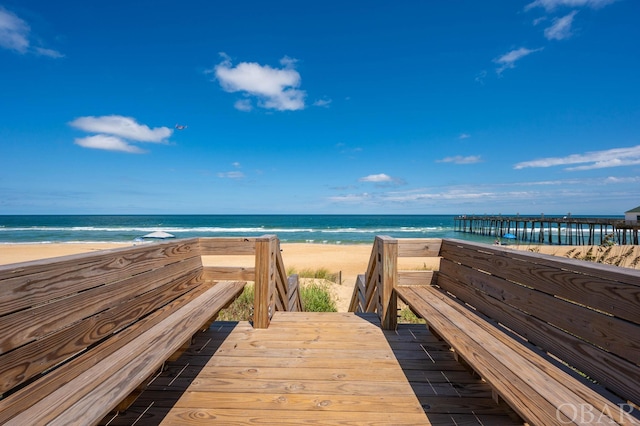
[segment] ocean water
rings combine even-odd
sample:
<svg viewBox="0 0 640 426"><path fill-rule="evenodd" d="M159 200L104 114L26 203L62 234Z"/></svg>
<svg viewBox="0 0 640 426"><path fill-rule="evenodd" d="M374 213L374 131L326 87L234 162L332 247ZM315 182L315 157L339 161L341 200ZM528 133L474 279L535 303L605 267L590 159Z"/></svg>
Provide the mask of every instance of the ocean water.
<svg viewBox="0 0 640 426"><path fill-rule="evenodd" d="M132 242L153 231L165 231L179 238L202 237L247 237L274 234L283 242L306 242L330 244L349 244L372 243L376 235L386 235L398 238L456 238L491 243L491 238L454 231L454 215L32 215L0 216L0 243L25 243Z"/></svg>

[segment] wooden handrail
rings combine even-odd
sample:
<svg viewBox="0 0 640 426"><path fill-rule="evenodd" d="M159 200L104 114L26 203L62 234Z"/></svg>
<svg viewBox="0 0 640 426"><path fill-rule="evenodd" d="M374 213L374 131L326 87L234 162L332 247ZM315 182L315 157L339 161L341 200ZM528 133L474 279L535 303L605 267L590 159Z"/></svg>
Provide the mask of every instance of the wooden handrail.
<svg viewBox="0 0 640 426"><path fill-rule="evenodd" d="M354 312L376 312L380 318L382 327L386 329L395 329L397 324L397 298L394 293L394 288L407 280L421 279L425 282L431 282L434 276L434 271L398 271L398 257L438 257L442 243L442 239L397 239L386 236L379 236L375 238L366 274L358 276L350 304L349 311Z"/></svg>
<svg viewBox="0 0 640 426"><path fill-rule="evenodd" d="M236 279L243 278L255 282L254 316L253 323L255 328L268 328L271 319L275 311L302 311L298 282L297 278L288 279L281 253L279 239L274 235L265 235L260 237L240 238L199 238L199 248L201 256L220 255L255 255L255 262L254 267L204 267L207 278L223 277L227 279Z"/></svg>
<svg viewBox="0 0 640 426"><path fill-rule="evenodd" d="M271 319L275 311L301 310L302 306L298 289L297 281L290 282L287 276L280 250L280 244L278 238L274 235L266 235L256 239L255 281L254 328L268 328Z"/></svg>

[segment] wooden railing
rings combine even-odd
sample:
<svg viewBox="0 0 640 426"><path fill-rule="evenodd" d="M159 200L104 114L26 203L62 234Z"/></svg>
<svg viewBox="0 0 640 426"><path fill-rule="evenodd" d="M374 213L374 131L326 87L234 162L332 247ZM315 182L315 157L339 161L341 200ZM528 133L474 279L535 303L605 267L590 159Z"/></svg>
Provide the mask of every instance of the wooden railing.
<svg viewBox="0 0 640 426"><path fill-rule="evenodd" d="M379 236L375 239L366 274L358 276L351 301L349 311L356 312L378 313L383 327L387 329L395 329L397 322L397 303L392 291L395 286L417 281L429 283L433 280L436 272L432 270L411 270L403 271L398 269L398 257L438 257L442 241L441 239L396 239L385 236Z"/></svg>
<svg viewBox="0 0 640 426"><path fill-rule="evenodd" d="M267 328L275 311L302 311L302 305L299 294L297 277L287 277L280 250L280 244L278 238L274 235L266 235L261 237L243 238L199 238L200 255L205 256L232 255L250 255L255 256L255 266L204 266L205 278L211 280L223 280L238 279L255 282L254 319L253 324L255 328Z"/></svg>

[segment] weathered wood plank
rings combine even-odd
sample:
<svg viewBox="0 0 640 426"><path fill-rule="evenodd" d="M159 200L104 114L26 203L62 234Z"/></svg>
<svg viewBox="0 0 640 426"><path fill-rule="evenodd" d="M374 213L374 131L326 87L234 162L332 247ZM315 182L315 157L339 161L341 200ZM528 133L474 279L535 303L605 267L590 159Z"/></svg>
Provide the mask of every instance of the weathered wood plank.
<svg viewBox="0 0 640 426"><path fill-rule="evenodd" d="M175 263L117 282L110 283L45 304L29 309L18 311L3 317L0 329L0 354L6 352L104 311L114 306L153 290L158 287L184 277L187 271L198 271L200 262L198 258L192 258L182 262Z"/></svg>
<svg viewBox="0 0 640 426"><path fill-rule="evenodd" d="M256 237L233 237L231 238L198 238L198 243L199 251L202 256L216 256L220 255L224 256L235 255L254 255L256 246Z"/></svg>
<svg viewBox="0 0 640 426"><path fill-rule="evenodd" d="M53 262L40 261L0 266L0 316L44 303L111 282L123 280L135 275L175 262L198 256L194 239L173 243L160 243L147 246L111 250L98 254L93 253L68 256Z"/></svg>
<svg viewBox="0 0 640 426"><path fill-rule="evenodd" d="M398 271L398 280L397 285L431 285L435 283L436 276L436 271L424 270L417 270L415 271Z"/></svg>
<svg viewBox="0 0 640 426"><path fill-rule="evenodd" d="M640 325L640 311L637 307L640 299L640 271L583 261L533 253L529 253L506 249L457 241L445 240L442 247L442 256L454 262L498 275L502 278L534 288L616 316Z"/></svg>
<svg viewBox="0 0 640 426"><path fill-rule="evenodd" d="M182 278L175 280L150 291L127 303L121 303L96 315L88 317L78 322L72 327L66 327L39 340L23 346L0 356L0 389L3 393L75 355L80 353L90 346L114 334L139 320L139 319L165 305L197 286L194 280L198 275L198 270L184 273Z"/></svg>
<svg viewBox="0 0 640 426"><path fill-rule="evenodd" d="M512 330L560 358L568 362L581 371L588 371L590 376L608 388L620 395L631 400L639 400L640 396L637 385L640 375L640 367L618 357L613 357L588 342L566 333L532 316L508 306L493 298L481 297L469 287L450 279L445 276L440 276L439 281L442 287L458 295L462 300L469 299L474 299L475 306L488 316L508 326Z"/></svg>
<svg viewBox="0 0 640 426"><path fill-rule="evenodd" d="M70 424L78 419L91 423L99 420L122 399L142 382L152 372L160 366L167 356L179 348L204 323L233 297L242 291L244 283L229 283L216 284L200 295L142 333L136 336L135 343L140 350L134 350L129 346L118 349L92 367L85 370L76 378L66 383L44 397L27 410L12 418L7 424L38 424L44 422L55 422L59 424ZM166 333L170 329L173 333ZM151 346L154 350L148 351Z"/></svg>
<svg viewBox="0 0 640 426"><path fill-rule="evenodd" d="M442 242L442 239L437 239L435 238L431 239L427 238L423 239L407 239L403 238L398 240L398 257L436 257L440 256L440 250Z"/></svg>
<svg viewBox="0 0 640 426"><path fill-rule="evenodd" d="M526 313L571 335L579 337L600 348L605 348L607 352L629 360L635 364L640 364L640 333L638 333L638 325L591 309L530 287L526 287L503 279L495 275L491 275L456 264L444 258L441 265L440 275L444 275L461 283L465 283L479 291L466 293L476 297L464 300L474 306L474 298L479 297L492 297L506 304Z"/></svg>
<svg viewBox="0 0 640 426"><path fill-rule="evenodd" d="M244 409L186 409L173 409L163 420L162 425L200 425L207 422L217 422L228 425L237 424L258 424L268 419L274 419L274 424L294 425L309 424L317 424L320 417L323 425L341 425L364 424L374 426L385 425L408 426L423 425L427 426L431 424L423 413L406 413L400 417L395 413L385 412L383 408L376 412L360 412L349 415L344 412L322 412L322 415L318 410L300 411L293 411L283 410L279 411Z"/></svg>
<svg viewBox="0 0 640 426"><path fill-rule="evenodd" d="M111 425L126 424L126 419L134 419L141 415L144 422L169 424L186 421L183 415L201 413L213 414L218 421L242 424L260 419L267 422L303 424L432 424L432 416L440 425L450 425L453 415L460 424L477 424L479 417L489 419L485 425L513 425L503 409L492 403L490 387L454 361L449 347L436 340L423 326L399 325L397 330L382 332L376 315L359 316L341 313L294 313L276 312L268 329L254 330L241 323L233 328L228 324L218 328L223 334L221 338L198 338L192 349L157 378L122 419L114 418ZM356 355L355 349L369 356ZM239 415L232 418L231 410Z"/></svg>
<svg viewBox="0 0 640 426"><path fill-rule="evenodd" d="M612 413L617 406L559 370L536 354L506 335L495 330L491 325L435 289L428 287L401 288L400 293L407 302L411 302L426 316L428 320L473 368L477 371L526 419L536 424L570 424L572 415L567 408L581 406L587 402L595 404L594 410L599 413L603 412ZM614 420L603 415L601 424L614 424ZM636 424L633 418L628 417L629 424ZM540 410L529 410L533 406L542 408ZM560 417L562 412L566 417Z"/></svg>
<svg viewBox="0 0 640 426"><path fill-rule="evenodd" d="M214 266L205 266L203 269L205 280L214 280L225 281L232 280L255 281L255 267L236 267Z"/></svg>
<svg viewBox="0 0 640 426"><path fill-rule="evenodd" d="M96 365L102 360L133 341L139 333L168 317L175 309L188 303L203 293L211 284L198 287L196 291L190 292L169 304L162 307L140 321L111 337L108 344L104 344L94 347L90 353L84 353L58 367L57 374L49 374L15 392L11 397L0 400L0 425L32 404L34 400L39 400L57 389L64 384Z"/></svg>

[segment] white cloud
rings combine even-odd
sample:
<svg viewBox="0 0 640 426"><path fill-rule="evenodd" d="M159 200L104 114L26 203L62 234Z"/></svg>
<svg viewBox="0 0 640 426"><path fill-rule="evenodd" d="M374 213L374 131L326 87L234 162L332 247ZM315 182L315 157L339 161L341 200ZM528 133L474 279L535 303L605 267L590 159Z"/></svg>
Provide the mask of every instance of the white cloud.
<svg viewBox="0 0 640 426"><path fill-rule="evenodd" d="M50 57L55 59L60 58L64 58L62 57L66 56L57 51L56 50L38 47L35 47L34 50L38 55Z"/></svg>
<svg viewBox="0 0 640 426"><path fill-rule="evenodd" d="M379 187L389 186L402 185L407 184L402 178L393 177L383 173L379 174L374 174L363 177L357 180L360 182L373 183Z"/></svg>
<svg viewBox="0 0 640 426"><path fill-rule="evenodd" d="M471 135L466 133L463 133L459 135L458 139L462 140L467 139L471 137Z"/></svg>
<svg viewBox="0 0 640 426"><path fill-rule="evenodd" d="M451 163L458 164L473 164L481 162L482 160L480 156L454 156L452 157L447 157L440 160L437 160L437 162Z"/></svg>
<svg viewBox="0 0 640 426"><path fill-rule="evenodd" d="M482 71L478 73L474 79L477 83L482 84L484 84L484 81L487 75L487 74L486 70L482 70Z"/></svg>
<svg viewBox="0 0 640 426"><path fill-rule="evenodd" d="M457 201L464 200L488 199L487 198L497 195L493 192L482 191L444 190L440 192L425 192L421 191L390 193L385 195L385 200L392 202L401 202L401 203L422 201L435 200L455 200Z"/></svg>
<svg viewBox="0 0 640 426"><path fill-rule="evenodd" d="M0 46L6 49L13 50L19 53L26 53L30 44L28 39L30 28L27 23L12 13L1 7L0 8Z"/></svg>
<svg viewBox="0 0 640 426"><path fill-rule="evenodd" d="M542 7L549 12L554 10L559 7L589 7L595 9L603 7L613 3L618 0L537 0L525 6L525 11L537 7Z"/></svg>
<svg viewBox="0 0 640 426"><path fill-rule="evenodd" d="M80 117L69 123L72 127L91 133L99 133L96 135L75 139L75 143L80 146L87 148L98 149L131 153L144 153L147 152L129 142L131 141L142 142L165 143L165 139L169 137L173 133L172 129L165 127L161 127L150 129L149 126L138 124L134 118L115 115L95 117L94 116Z"/></svg>
<svg viewBox="0 0 640 426"><path fill-rule="evenodd" d="M218 173L218 177L223 178L236 179L240 179L245 177L244 173L239 171L231 171L227 172L220 172Z"/></svg>
<svg viewBox="0 0 640 426"><path fill-rule="evenodd" d="M289 110L299 110L305 107L304 101L306 92L298 89L301 83L301 76L294 68L295 60L285 57L280 62L283 68L273 68L267 65L262 65L252 62L242 62L234 67L228 57L223 54L224 60L212 70L223 89L228 92L239 92L258 98L258 105L263 108L282 111ZM235 108L247 111L247 100L240 103L236 102Z"/></svg>
<svg viewBox="0 0 640 426"><path fill-rule="evenodd" d="M30 38L31 28L26 22L11 12L0 6L0 47L22 54L31 53L42 56L46 56L54 58L60 58L65 56L58 51L37 46L32 47Z"/></svg>
<svg viewBox="0 0 640 426"><path fill-rule="evenodd" d="M350 194L338 196L333 196L328 198L331 202L348 203L361 203L370 200L371 198L370 194L366 193L360 194Z"/></svg>
<svg viewBox="0 0 640 426"><path fill-rule="evenodd" d="M376 183L389 182L393 182L394 179L390 176L383 173L379 174L374 174L363 177L358 180L361 182L372 182Z"/></svg>
<svg viewBox="0 0 640 426"><path fill-rule="evenodd" d="M605 184L616 184L635 183L640 183L640 176L630 177L620 177L608 176L604 181Z"/></svg>
<svg viewBox="0 0 640 426"><path fill-rule="evenodd" d="M136 146L129 144L124 140L116 136L112 136L100 134L100 135L89 136L82 138L76 138L74 143L85 148L132 153L144 153L145 151Z"/></svg>
<svg viewBox="0 0 640 426"><path fill-rule="evenodd" d="M578 11L573 11L561 18L555 18L552 25L544 30L544 36L549 40L562 40L567 38L572 35L571 30L572 23L574 18Z"/></svg>
<svg viewBox="0 0 640 426"><path fill-rule="evenodd" d="M512 50L503 55L498 58L494 59L494 62L500 65L496 71L500 75L504 70L516 67L515 66L515 62L533 53L543 50L543 48L529 49L523 47L516 49Z"/></svg>
<svg viewBox="0 0 640 426"><path fill-rule="evenodd" d="M105 134L117 136L127 139L142 142L164 143L166 138L172 136L173 130L167 127L158 127L152 129L145 125L138 124L134 118L115 115L97 117L91 116L77 118L70 123L71 126L88 132Z"/></svg>
<svg viewBox="0 0 640 426"><path fill-rule="evenodd" d="M580 166L570 167L565 170L575 171L626 166L640 164L640 145L632 147L626 148L616 148L608 150L589 152L582 154L574 154L563 157L552 157L517 163L513 169L536 168L581 164Z"/></svg>
<svg viewBox="0 0 640 426"><path fill-rule="evenodd" d="M331 99L318 99L320 100L316 100L313 104L315 106L328 108L332 101Z"/></svg>
<svg viewBox="0 0 640 426"><path fill-rule="evenodd" d="M247 112L249 112L253 110L253 105L252 105L250 100L246 99L240 99L242 100L237 100L234 104L234 108L240 111Z"/></svg>

